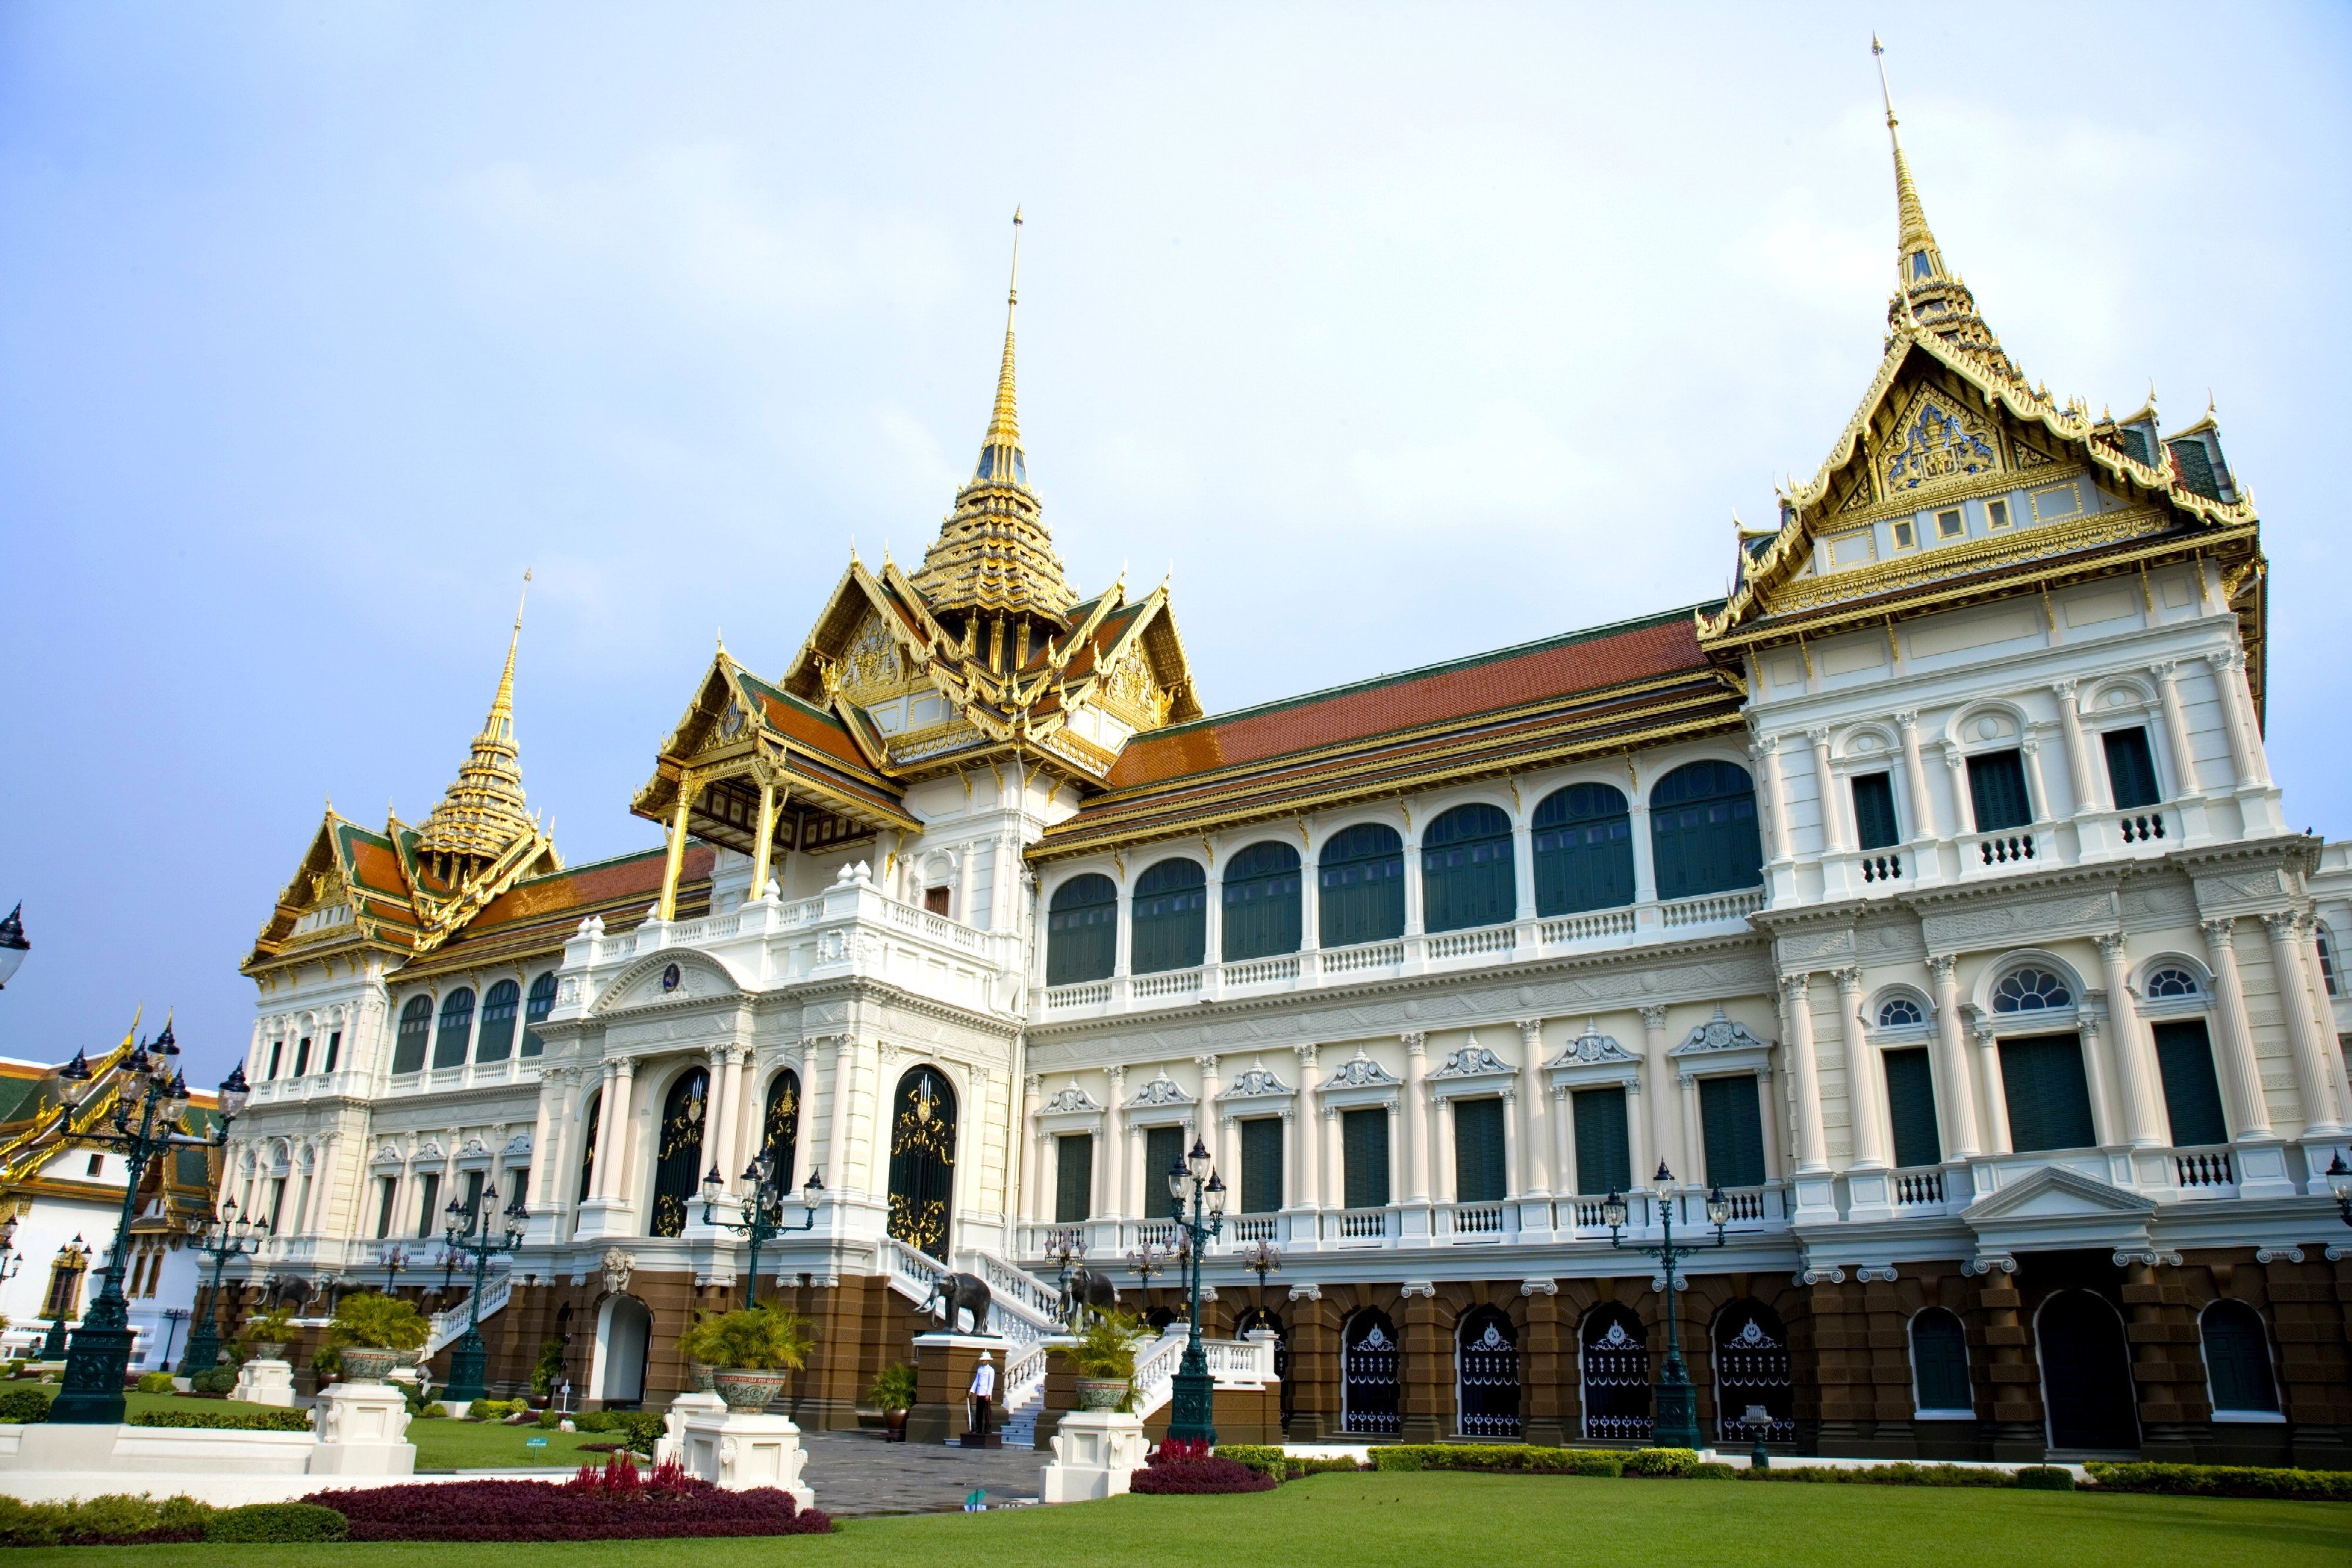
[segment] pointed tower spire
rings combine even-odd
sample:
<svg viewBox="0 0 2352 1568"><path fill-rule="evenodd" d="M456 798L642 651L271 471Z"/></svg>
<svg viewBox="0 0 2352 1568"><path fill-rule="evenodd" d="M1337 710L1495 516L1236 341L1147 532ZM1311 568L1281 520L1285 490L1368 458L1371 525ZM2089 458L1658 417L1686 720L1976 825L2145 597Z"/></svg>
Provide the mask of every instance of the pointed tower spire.
<svg viewBox="0 0 2352 1568"><path fill-rule="evenodd" d="M1878 71L1895 172L1898 213L1898 286L1889 304L1889 344L1896 334L1934 335L1948 346L1964 350L1991 373L2021 384L2021 375L1979 313L1968 286L1948 270L1928 222L1901 141L1884 61L1885 47L1874 34L1871 46Z"/></svg>
<svg viewBox="0 0 2352 1568"><path fill-rule="evenodd" d="M421 853L454 856L458 861L495 859L519 838L535 831L525 803L513 727L513 677L523 608L520 599L509 647L489 710L455 781L419 829L417 847Z"/></svg>
<svg viewBox="0 0 2352 1568"><path fill-rule="evenodd" d="M1008 288L1007 316L999 380L975 479L1009 476L1013 483L1026 486L1025 459L1018 430L1015 386L1015 319L1017 309L1018 253L1023 214L1018 206L1013 219L1013 236L1011 274Z"/></svg>

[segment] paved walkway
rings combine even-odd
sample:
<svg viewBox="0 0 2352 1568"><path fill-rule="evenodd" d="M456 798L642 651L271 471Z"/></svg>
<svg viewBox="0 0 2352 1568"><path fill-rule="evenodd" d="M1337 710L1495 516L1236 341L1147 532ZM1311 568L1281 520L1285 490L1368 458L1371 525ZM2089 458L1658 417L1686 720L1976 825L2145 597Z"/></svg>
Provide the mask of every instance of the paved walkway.
<svg viewBox="0 0 2352 1568"><path fill-rule="evenodd" d="M803 1479L814 1491L818 1508L837 1515L945 1511L960 1509L971 1490L985 1489L991 1508L1037 1499L1042 1456L1030 1448L1008 1447L994 1450L967 1450L946 1445L886 1444L877 1432L803 1432L802 1442L809 1454Z"/></svg>

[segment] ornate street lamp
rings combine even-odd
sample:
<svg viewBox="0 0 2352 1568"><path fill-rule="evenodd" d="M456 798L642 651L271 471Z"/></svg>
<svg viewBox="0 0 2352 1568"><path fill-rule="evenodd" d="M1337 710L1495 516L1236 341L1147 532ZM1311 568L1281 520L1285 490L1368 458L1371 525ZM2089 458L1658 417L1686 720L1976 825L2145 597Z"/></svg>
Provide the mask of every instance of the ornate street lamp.
<svg viewBox="0 0 2352 1568"><path fill-rule="evenodd" d="M498 1195L494 1187L485 1186L472 1208L454 1198L446 1208L445 1240L452 1260L461 1254L474 1258L474 1281L469 1301L469 1327L452 1352L446 1397L452 1401L470 1401L483 1398L488 1348L479 1332L481 1299L490 1257L515 1251L521 1244L528 1215L520 1194L505 1211L503 1237L491 1235L491 1213Z"/></svg>
<svg viewBox="0 0 2352 1568"><path fill-rule="evenodd" d="M50 1329L40 1352L40 1359L52 1362L64 1360L68 1353L68 1292L59 1292L52 1305L56 1308ZM82 1237L78 1234L71 1242L61 1247L53 1266L53 1282L58 1274L68 1271L78 1277L88 1268L88 1251Z"/></svg>
<svg viewBox="0 0 2352 1568"><path fill-rule="evenodd" d="M1214 1170L1206 1146L1197 1136L1192 1151L1171 1166L1167 1180L1190 1261L1188 1342L1173 1381L1169 1439L1214 1444L1213 1384L1208 1371L1200 1331L1201 1270L1208 1241L1221 1233L1227 1200L1226 1188Z"/></svg>
<svg viewBox="0 0 2352 1568"><path fill-rule="evenodd" d="M1262 1311L1265 1307L1264 1294L1267 1278L1271 1273L1279 1271L1281 1261L1279 1250L1272 1242L1261 1239L1254 1243L1240 1255L1242 1267L1258 1276L1259 1308Z"/></svg>
<svg viewBox="0 0 2352 1568"><path fill-rule="evenodd" d="M1675 1294L1675 1264L1703 1248L1687 1246L1677 1248L1673 1241L1673 1209L1677 1189L1672 1172L1662 1160L1654 1179L1663 1231L1662 1245L1625 1247L1619 1234L1628 1216L1628 1206L1622 1194L1612 1190L1603 1202L1603 1217L1610 1229L1612 1247L1637 1252L1660 1261L1664 1276L1664 1309L1667 1333L1667 1351L1655 1394L1654 1437L1656 1446L1696 1449L1701 1446L1696 1414L1695 1394L1680 1350ZM1707 1220L1716 1228L1715 1248L1725 1246L1729 1203L1719 1184L1708 1190L1705 1202Z"/></svg>
<svg viewBox="0 0 2352 1568"><path fill-rule="evenodd" d="M225 1200L217 1215L206 1226L200 1251L215 1259L213 1278L197 1310L196 1321L179 1369L181 1375L191 1377L212 1369L219 1357L216 1322L223 1273L228 1258L257 1252L269 1229L267 1223L240 1215L234 1198Z"/></svg>
<svg viewBox="0 0 2352 1568"><path fill-rule="evenodd" d="M413 1261L413 1256L403 1243L387 1241L379 1250L379 1259L388 1274L385 1293L388 1297L396 1293L396 1278L399 1271Z"/></svg>
<svg viewBox="0 0 2352 1568"><path fill-rule="evenodd" d="M30 943L24 934L20 901L5 919L0 919L0 989L5 989L6 982L13 978L29 951Z"/></svg>
<svg viewBox="0 0 2352 1568"><path fill-rule="evenodd" d="M1142 1289L1148 1293L1151 1277L1167 1271L1174 1249L1160 1247L1146 1240L1126 1253L1125 1257L1129 1268L1139 1276Z"/></svg>
<svg viewBox="0 0 2352 1568"><path fill-rule="evenodd" d="M750 1242L747 1307L756 1307L761 1247L779 1235L808 1231L814 1227L824 1189L819 1173L812 1168L803 1189L801 1202L807 1212L800 1225L783 1225L781 1215L787 1190L778 1184L779 1172L773 1155L763 1151L746 1169L740 1179L746 1190L740 1220L721 1220L717 1217L715 1203L725 1194L726 1184L715 1163L702 1183L705 1202L703 1224L744 1234Z"/></svg>
<svg viewBox="0 0 2352 1568"><path fill-rule="evenodd" d="M231 1122L243 1110L249 1091L240 1065L219 1087L219 1120L209 1136L176 1131L190 1105L190 1093L175 1061L180 1053L169 1021L153 1042L136 1047L121 1067L110 1127L77 1129L76 1138L114 1145L124 1152L128 1165L124 1196L112 1250L103 1269L101 1292L71 1339L61 1390L49 1409L51 1422L120 1425L125 1414L124 1380L133 1340L122 1289L131 1226L145 1174L157 1159L178 1148L224 1148ZM89 1096L96 1083L80 1053L58 1075L69 1105L79 1107Z"/></svg>

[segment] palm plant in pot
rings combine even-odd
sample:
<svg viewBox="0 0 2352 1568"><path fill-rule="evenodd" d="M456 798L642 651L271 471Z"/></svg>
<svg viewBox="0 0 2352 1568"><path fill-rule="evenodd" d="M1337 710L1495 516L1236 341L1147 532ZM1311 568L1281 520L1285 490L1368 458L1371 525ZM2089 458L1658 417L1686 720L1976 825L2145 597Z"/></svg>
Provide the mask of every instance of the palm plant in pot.
<svg viewBox="0 0 2352 1568"><path fill-rule="evenodd" d="M274 1361L281 1359L287 1342L293 1339L297 1331L291 1312L282 1307L251 1317L245 1326L242 1338L256 1359Z"/></svg>
<svg viewBox="0 0 2352 1568"><path fill-rule="evenodd" d="M917 1388L915 1371L906 1363L894 1362L880 1370L868 1392L869 1401L885 1415L886 1442L906 1442L907 1423Z"/></svg>
<svg viewBox="0 0 2352 1568"><path fill-rule="evenodd" d="M1129 1314L1115 1310L1097 1314L1076 1339L1063 1348L1077 1374L1076 1393L1081 1411L1126 1410L1132 1405L1136 1363L1135 1345L1144 1328L1139 1320Z"/></svg>
<svg viewBox="0 0 2352 1568"><path fill-rule="evenodd" d="M678 1350L689 1363L701 1363L714 1369L714 1389L730 1411L761 1411L782 1393L789 1372L802 1368L814 1342L806 1321L798 1313L779 1307L761 1306L730 1311L698 1321L678 1338Z"/></svg>
<svg viewBox="0 0 2352 1568"><path fill-rule="evenodd" d="M328 1343L339 1352L342 1379L352 1383L383 1383L389 1373L428 1342L430 1326L409 1300L372 1292L358 1292L345 1297L337 1308L328 1331Z"/></svg>

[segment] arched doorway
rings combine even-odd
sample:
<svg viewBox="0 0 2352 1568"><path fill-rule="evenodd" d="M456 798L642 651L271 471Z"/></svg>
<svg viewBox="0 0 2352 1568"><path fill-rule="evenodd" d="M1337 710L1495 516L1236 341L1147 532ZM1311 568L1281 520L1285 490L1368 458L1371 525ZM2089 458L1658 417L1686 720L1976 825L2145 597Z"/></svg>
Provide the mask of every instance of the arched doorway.
<svg viewBox="0 0 2352 1568"><path fill-rule="evenodd" d="M659 1131L650 1236L681 1237L687 1222L688 1203L699 1189L702 1178L701 1160L709 1080L706 1069L698 1067L680 1075L667 1095Z"/></svg>
<svg viewBox="0 0 2352 1568"><path fill-rule="evenodd" d="M1401 1349L1392 1322L1379 1310L1365 1310L1349 1319L1343 1331L1342 1364L1342 1431L1351 1434L1378 1436L1396 1434L1400 1429L1399 1406Z"/></svg>
<svg viewBox="0 0 2352 1568"><path fill-rule="evenodd" d="M767 1096L760 1152L772 1160L774 1169L773 1184L781 1190L792 1190L796 1184L797 1131L800 1110L800 1081L795 1072L786 1068L773 1079Z"/></svg>
<svg viewBox="0 0 2352 1568"><path fill-rule="evenodd" d="M1748 1418L1748 1410L1760 1407L1770 1419L1765 1436L1769 1442L1794 1441L1793 1398L1785 1325L1770 1309L1754 1300L1733 1301L1717 1319L1714 1336L1717 1439L1727 1445L1755 1442L1756 1427Z"/></svg>
<svg viewBox="0 0 2352 1568"><path fill-rule="evenodd" d="M948 1255L956 1142L956 1098L951 1084L940 1069L926 1064L910 1069L900 1079L894 1100L888 1184L888 1235L936 1258Z"/></svg>
<svg viewBox="0 0 2352 1568"><path fill-rule="evenodd" d="M1246 1339L1253 1332L1263 1331L1274 1333L1274 1371L1279 1385L1282 1421L1286 1431L1294 1412L1294 1389L1290 1377L1291 1357L1286 1327L1271 1310L1261 1307L1249 1310L1236 1321L1236 1336Z"/></svg>
<svg viewBox="0 0 2352 1568"><path fill-rule="evenodd" d="M1581 1331L1581 1384L1585 1436L1591 1439L1648 1441L1654 1432L1649 1353L1643 1324L1629 1308L1612 1301L1588 1313Z"/></svg>
<svg viewBox="0 0 2352 1568"><path fill-rule="evenodd" d="M1522 1436L1520 1363L1515 1328L1507 1315L1493 1307L1482 1307L1465 1316L1457 1334L1457 1390L1458 1430L1465 1436L1516 1438Z"/></svg>
<svg viewBox="0 0 2352 1568"><path fill-rule="evenodd" d="M2036 1347L2041 1367L2049 1447L2064 1450L2137 1451L2140 1442L2128 1350L2121 1320L2114 1307L2094 1292L2080 1289L2058 1291L2044 1301L2036 1317Z"/></svg>
<svg viewBox="0 0 2352 1568"><path fill-rule="evenodd" d="M609 1297L600 1308L592 1380L596 1397L606 1406L635 1406L643 1401L651 1326L650 1313L643 1303L629 1296L618 1294Z"/></svg>

